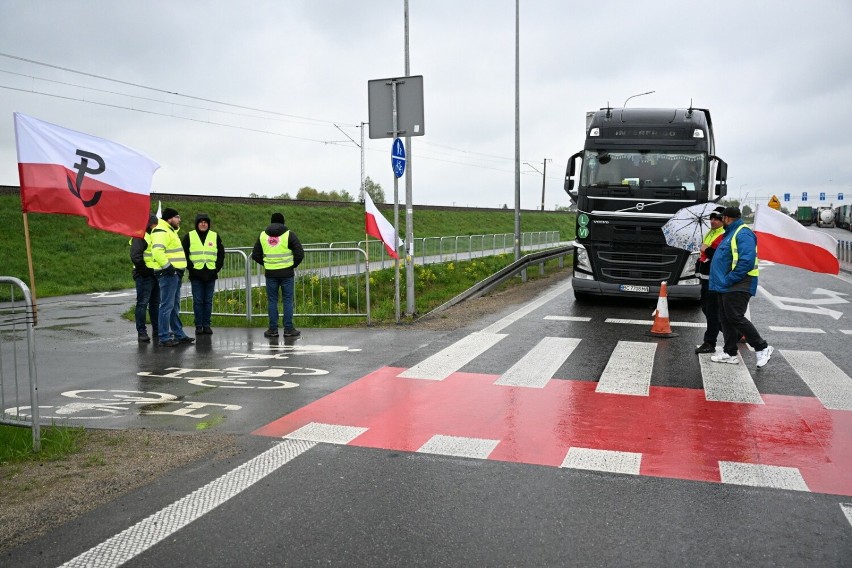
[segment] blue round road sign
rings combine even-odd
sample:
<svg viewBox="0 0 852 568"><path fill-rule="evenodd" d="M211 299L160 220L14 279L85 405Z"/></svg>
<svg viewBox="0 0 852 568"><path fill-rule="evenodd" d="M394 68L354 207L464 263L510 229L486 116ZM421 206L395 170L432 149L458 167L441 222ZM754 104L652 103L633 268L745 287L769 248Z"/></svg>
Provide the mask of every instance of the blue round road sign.
<svg viewBox="0 0 852 568"><path fill-rule="evenodd" d="M406 157L404 145L400 138L395 138L392 147L391 162L394 175L398 178L404 174L406 163Z"/></svg>

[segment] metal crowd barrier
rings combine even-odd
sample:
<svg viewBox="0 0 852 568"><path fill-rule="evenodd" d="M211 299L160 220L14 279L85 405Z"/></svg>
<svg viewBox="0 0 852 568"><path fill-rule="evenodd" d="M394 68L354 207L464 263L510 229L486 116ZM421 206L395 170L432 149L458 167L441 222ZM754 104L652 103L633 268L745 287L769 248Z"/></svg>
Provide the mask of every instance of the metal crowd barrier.
<svg viewBox="0 0 852 568"><path fill-rule="evenodd" d="M838 241L838 259L841 265L841 266L846 265L847 270L852 269L852 241Z"/></svg>
<svg viewBox="0 0 852 568"><path fill-rule="evenodd" d="M27 285L16 277L0 276L0 296L3 300L0 304L0 412L0 423L19 425L30 425L32 432L33 450L37 452L41 450L41 438L34 335L35 313L31 294Z"/></svg>
<svg viewBox="0 0 852 568"><path fill-rule="evenodd" d="M305 258L296 271L295 292L296 316L345 317L365 317L370 324L369 268L382 269L393 267L394 261L388 255L381 241L373 240L304 244ZM251 247L226 248L225 263L216 284L213 308L213 316L233 316L251 319L258 316L266 317L265 284L262 267L250 259ZM514 248L514 233L414 238L414 263L423 265L471 259L512 252ZM560 243L560 234L557 230L521 233L522 249L537 250L557 247ZM185 278L181 291L181 314L193 314L191 286Z"/></svg>

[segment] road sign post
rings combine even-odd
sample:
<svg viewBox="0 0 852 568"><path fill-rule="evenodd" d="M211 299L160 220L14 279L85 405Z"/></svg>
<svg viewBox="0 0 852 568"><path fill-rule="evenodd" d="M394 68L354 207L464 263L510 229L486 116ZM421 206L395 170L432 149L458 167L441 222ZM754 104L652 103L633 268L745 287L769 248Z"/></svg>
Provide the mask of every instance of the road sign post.
<svg viewBox="0 0 852 568"><path fill-rule="evenodd" d="M398 135L413 136L421 136L425 134L425 127L423 117L423 76L407 76L403 77L373 80L368 81L369 135L370 139L383 138L393 138L392 155L392 168L394 172L394 224L395 236L399 234L399 216L398 179L406 170L405 148ZM413 270L412 250L413 234L413 207L407 194L406 204L407 208L406 245L406 265L408 288L407 315L414 315ZM396 322L400 323L399 259L395 259L395 308ZM396 155L398 148L402 152L400 156Z"/></svg>

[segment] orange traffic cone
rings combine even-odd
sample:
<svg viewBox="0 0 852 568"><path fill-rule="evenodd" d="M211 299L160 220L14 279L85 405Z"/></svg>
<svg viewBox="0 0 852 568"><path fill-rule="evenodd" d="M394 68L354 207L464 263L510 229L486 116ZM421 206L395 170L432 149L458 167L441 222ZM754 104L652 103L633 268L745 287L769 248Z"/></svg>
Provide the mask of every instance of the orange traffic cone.
<svg viewBox="0 0 852 568"><path fill-rule="evenodd" d="M666 283L662 281L656 311L653 313L654 319L652 327L648 333L651 336L668 338L677 336L678 334L672 332L670 324L667 297L667 290Z"/></svg>

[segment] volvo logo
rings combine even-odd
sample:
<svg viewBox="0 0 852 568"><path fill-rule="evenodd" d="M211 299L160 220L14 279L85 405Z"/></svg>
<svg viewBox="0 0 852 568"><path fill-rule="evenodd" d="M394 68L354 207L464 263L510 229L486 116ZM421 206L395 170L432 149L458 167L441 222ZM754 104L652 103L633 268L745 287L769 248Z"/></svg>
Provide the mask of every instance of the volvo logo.
<svg viewBox="0 0 852 568"><path fill-rule="evenodd" d="M636 207L637 211L641 211L644 209L645 205L644 203L640 202L641 203L637 203Z"/></svg>

